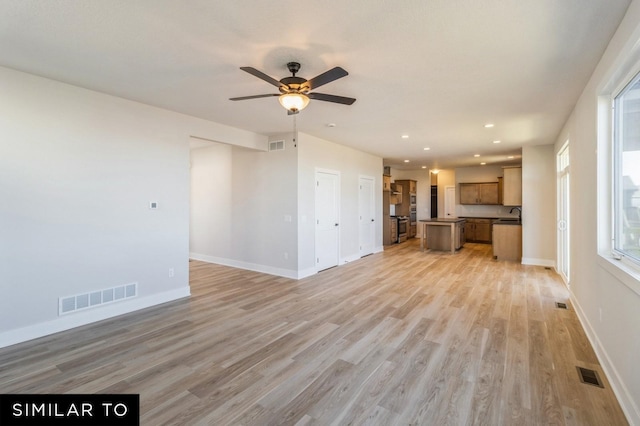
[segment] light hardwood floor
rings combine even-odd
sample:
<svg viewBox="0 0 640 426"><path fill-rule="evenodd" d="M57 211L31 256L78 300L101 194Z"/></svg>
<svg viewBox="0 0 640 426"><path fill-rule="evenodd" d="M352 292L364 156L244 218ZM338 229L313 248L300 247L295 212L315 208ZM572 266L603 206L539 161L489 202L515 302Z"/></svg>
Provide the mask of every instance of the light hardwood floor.
<svg viewBox="0 0 640 426"><path fill-rule="evenodd" d="M553 270L492 259L490 245L468 244L454 255L444 252L420 252L417 239L299 281L194 261L190 263L192 297L0 350L0 393L140 393L141 425L186 424L220 425L365 424L394 425L623 425L627 423L573 309L559 310L554 302L568 302L568 291ZM575 366L595 369L605 381L604 389L580 383Z"/></svg>

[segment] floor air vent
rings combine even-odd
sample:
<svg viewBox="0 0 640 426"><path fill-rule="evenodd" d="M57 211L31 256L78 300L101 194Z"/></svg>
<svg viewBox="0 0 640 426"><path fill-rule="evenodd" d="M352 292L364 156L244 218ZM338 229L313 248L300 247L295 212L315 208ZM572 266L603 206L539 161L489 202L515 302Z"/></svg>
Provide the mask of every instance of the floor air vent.
<svg viewBox="0 0 640 426"><path fill-rule="evenodd" d="M594 370L592 370L580 367L577 367L579 377L582 383L588 384L602 388L604 387L599 377L598 373Z"/></svg>
<svg viewBox="0 0 640 426"><path fill-rule="evenodd" d="M137 282L107 289L97 290L92 292L59 298L59 315L62 315L103 305L135 297L137 296Z"/></svg>
<svg viewBox="0 0 640 426"><path fill-rule="evenodd" d="M556 307L560 309L568 309L568 307L566 303L558 302L556 302Z"/></svg>

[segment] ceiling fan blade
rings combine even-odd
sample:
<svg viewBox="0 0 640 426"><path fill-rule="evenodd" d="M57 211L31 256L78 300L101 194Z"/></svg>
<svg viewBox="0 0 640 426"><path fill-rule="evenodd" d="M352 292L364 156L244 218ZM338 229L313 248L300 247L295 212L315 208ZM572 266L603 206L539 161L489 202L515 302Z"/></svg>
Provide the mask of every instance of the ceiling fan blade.
<svg viewBox="0 0 640 426"><path fill-rule="evenodd" d="M307 81L307 86L308 84L310 90L312 90L323 85L348 75L347 71L340 67L335 67Z"/></svg>
<svg viewBox="0 0 640 426"><path fill-rule="evenodd" d="M268 97L281 96L278 94L264 94L262 95L256 95L240 97L230 98L230 100L235 101L251 99L262 98Z"/></svg>
<svg viewBox="0 0 640 426"><path fill-rule="evenodd" d="M348 105L352 105L357 99L352 98L333 95L313 92L306 95L311 99L313 99L337 103Z"/></svg>
<svg viewBox="0 0 640 426"><path fill-rule="evenodd" d="M252 67L240 67L240 69L246 72L267 82L277 87L286 87L286 86L282 84L282 83L266 74Z"/></svg>

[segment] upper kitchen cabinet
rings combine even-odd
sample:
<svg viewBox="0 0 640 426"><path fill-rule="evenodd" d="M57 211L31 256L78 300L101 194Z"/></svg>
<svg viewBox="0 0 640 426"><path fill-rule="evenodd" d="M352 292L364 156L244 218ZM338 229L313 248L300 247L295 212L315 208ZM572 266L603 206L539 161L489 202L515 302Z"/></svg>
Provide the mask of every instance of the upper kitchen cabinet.
<svg viewBox="0 0 640 426"><path fill-rule="evenodd" d="M498 182L491 182L487 183L459 183L460 191L460 204L489 205L495 205L499 204L499 189Z"/></svg>
<svg viewBox="0 0 640 426"><path fill-rule="evenodd" d="M383 191L390 191L391 189L391 176L387 175L383 175Z"/></svg>
<svg viewBox="0 0 640 426"><path fill-rule="evenodd" d="M504 168L503 173L503 191L502 204L505 206L522 206L522 171L521 167L510 167L508 168Z"/></svg>

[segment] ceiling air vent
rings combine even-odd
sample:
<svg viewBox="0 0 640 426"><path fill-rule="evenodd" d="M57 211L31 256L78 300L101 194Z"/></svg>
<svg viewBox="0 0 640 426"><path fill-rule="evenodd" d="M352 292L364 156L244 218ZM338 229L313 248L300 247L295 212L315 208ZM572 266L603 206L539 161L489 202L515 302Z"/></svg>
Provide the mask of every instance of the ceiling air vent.
<svg viewBox="0 0 640 426"><path fill-rule="evenodd" d="M269 142L269 151L277 151L284 150L285 148L285 141L283 140L279 140L277 141L273 141Z"/></svg>

